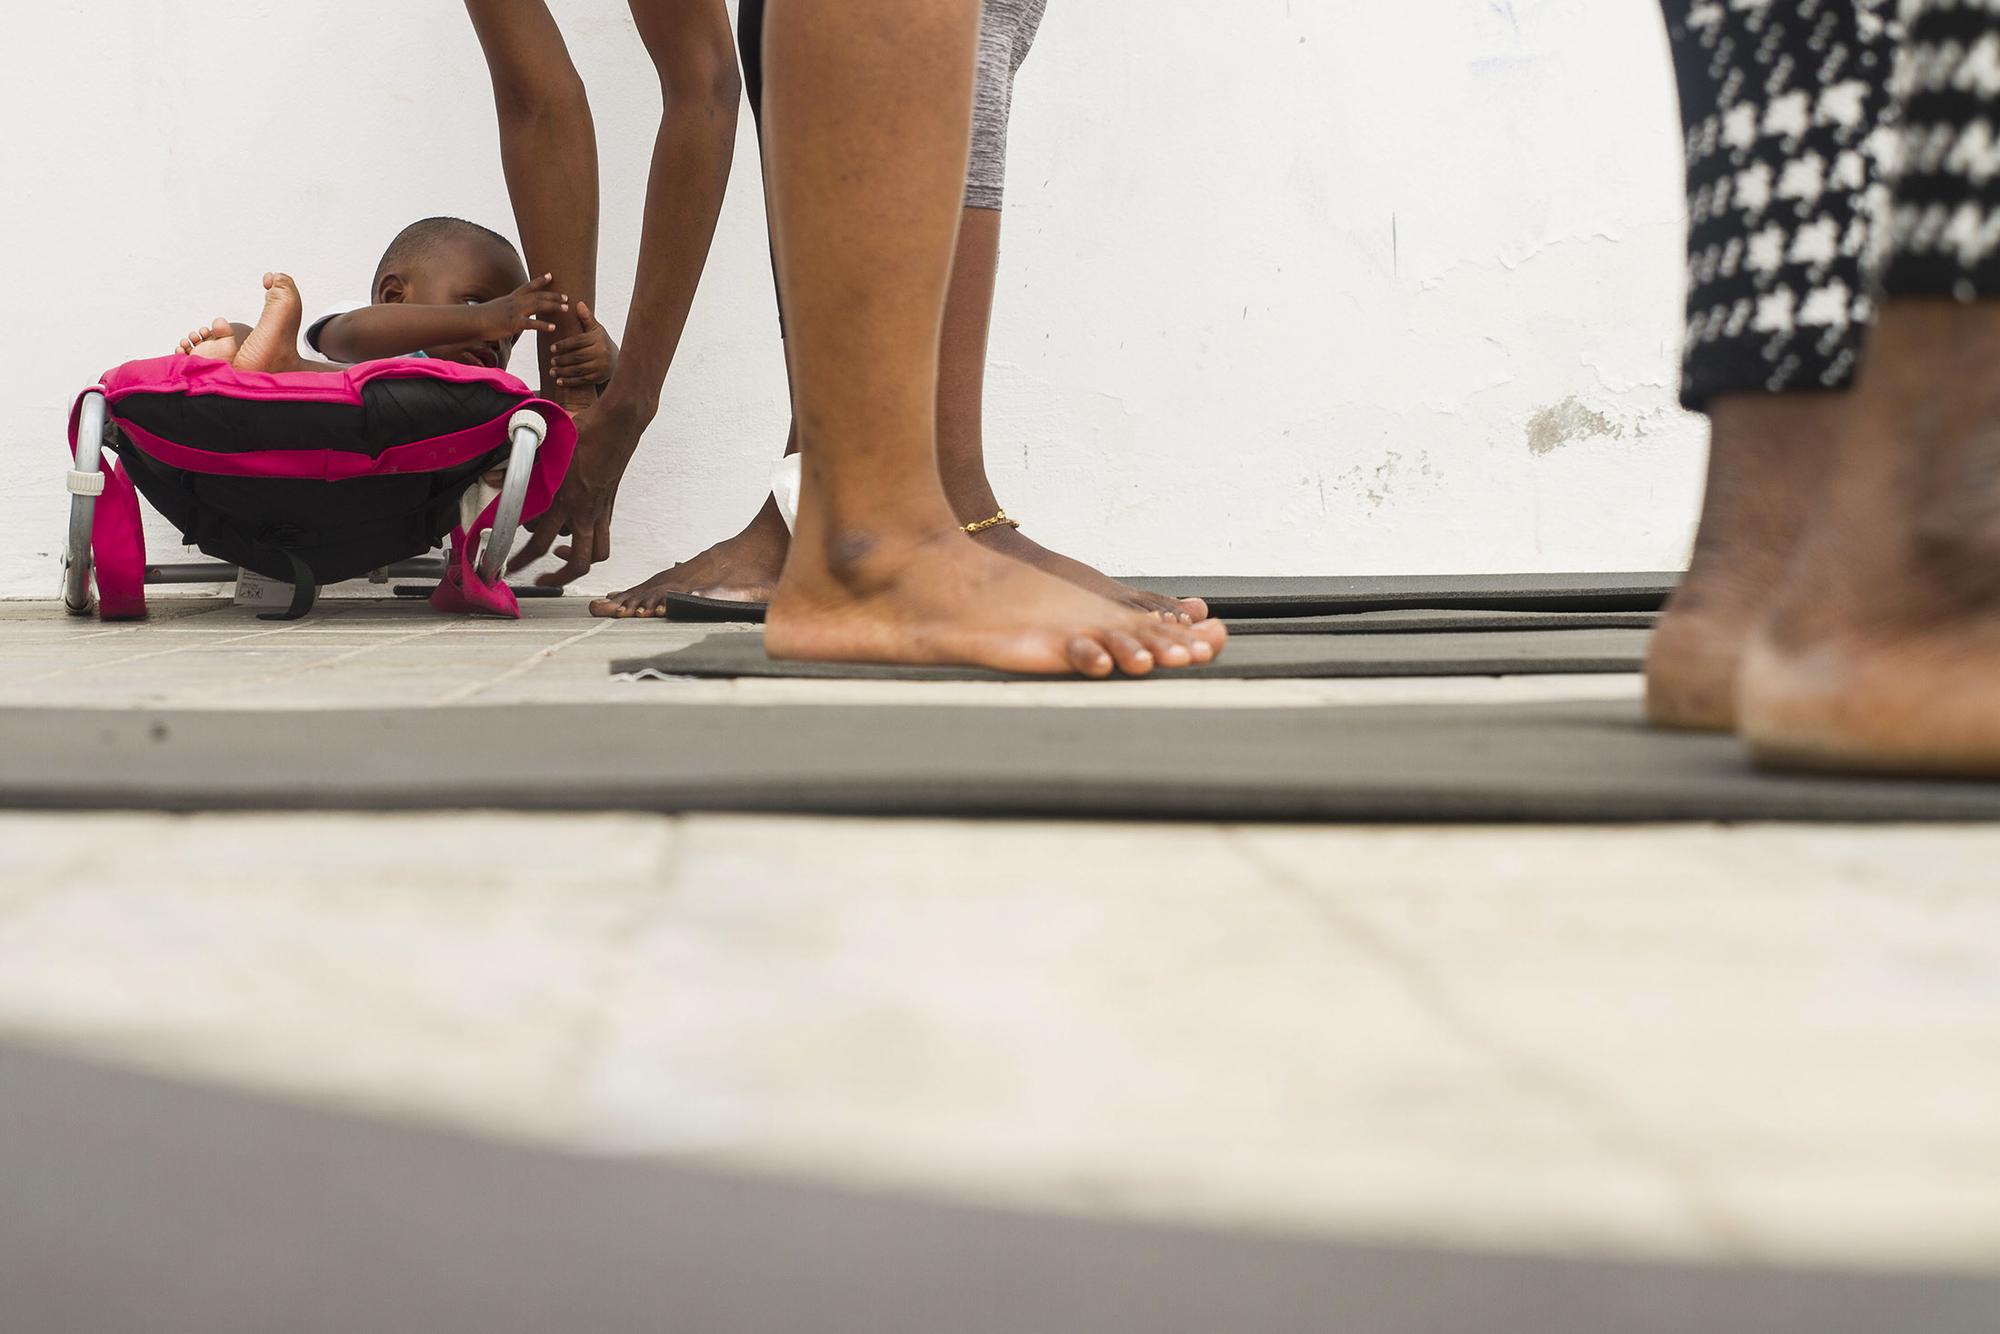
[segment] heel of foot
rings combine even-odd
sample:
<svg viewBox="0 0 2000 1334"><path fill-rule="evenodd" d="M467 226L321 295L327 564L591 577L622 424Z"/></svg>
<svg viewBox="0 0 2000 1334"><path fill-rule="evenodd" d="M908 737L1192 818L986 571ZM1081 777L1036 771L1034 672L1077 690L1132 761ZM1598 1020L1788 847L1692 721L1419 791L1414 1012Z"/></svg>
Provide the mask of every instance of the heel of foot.
<svg viewBox="0 0 2000 1334"><path fill-rule="evenodd" d="M1736 620L1726 621L1670 611L1659 622L1649 643L1645 668L1645 712L1653 726L1681 730L1730 732L1735 727L1737 714L1736 687L1748 628Z"/></svg>
<svg viewBox="0 0 2000 1334"><path fill-rule="evenodd" d="M2000 778L2000 705L1991 684L2000 674L2000 643L1976 648L1912 634L1880 642L1824 643L1789 652L1760 639L1747 651L1737 690L1738 728L1759 763L1773 768L1960 778Z"/></svg>

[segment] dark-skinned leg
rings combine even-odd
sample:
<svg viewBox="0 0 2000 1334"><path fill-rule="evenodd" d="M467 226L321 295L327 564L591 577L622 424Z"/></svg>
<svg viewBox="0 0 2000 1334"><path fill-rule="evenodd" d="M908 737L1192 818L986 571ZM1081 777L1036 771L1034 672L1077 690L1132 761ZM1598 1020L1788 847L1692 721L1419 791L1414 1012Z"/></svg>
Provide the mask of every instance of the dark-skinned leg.
<svg viewBox="0 0 2000 1334"><path fill-rule="evenodd" d="M1000 213L997 208L967 207L962 215L943 327L939 399L940 471L948 497L964 523L986 518L1000 508L983 465L983 398L986 358L999 255ZM637 585L592 603L595 615L651 618L668 614L667 594L680 593L732 601L767 602L783 567L790 536L774 500L768 498L747 527L735 535ZM1187 622L1207 616L1205 605L1193 598L1184 602L1127 588L1083 563L1044 548L1004 524L982 531L981 543L1099 594ZM754 110L759 53L750 46L762 37L758 10L747 4L742 11L746 74L750 75ZM797 452L796 429L788 437L786 454Z"/></svg>
<svg viewBox="0 0 2000 1334"><path fill-rule="evenodd" d="M984 380L998 263L1001 213L994 209L966 208L962 213L942 332L938 404L939 468L945 491L961 523L973 523L1001 509L985 469L983 452ZM769 498L751 523L740 533L638 585L593 603L593 613L611 616L664 616L669 592L735 601L767 602L780 576L789 542L788 531L774 501ZM1131 589L1076 560L1044 548L1010 526L999 525L980 532L979 543L1093 592L1150 611L1190 621L1206 617L1206 606ZM796 451L796 431L785 452Z"/></svg>
<svg viewBox="0 0 2000 1334"><path fill-rule="evenodd" d="M666 617L668 594L687 594L726 601L767 603L775 590L790 545L790 532L773 495L767 494L749 523L739 532L633 586L613 592L591 603L592 615L617 618ZM738 45L749 106L758 119L761 140L762 41L764 27L764 0L741 0L738 9ZM789 426L784 452L788 456L798 451L797 426Z"/></svg>
<svg viewBox="0 0 2000 1334"><path fill-rule="evenodd" d="M498 119L502 164L526 261L536 273L558 274L562 288L573 298L570 308L554 317L558 330L538 336L542 391L574 414L595 406L595 388L557 385L549 369L552 344L582 331L576 309L594 307L599 215L597 145L585 88L570 59L559 27L541 0L465 0L489 68Z"/></svg>
<svg viewBox="0 0 2000 1334"><path fill-rule="evenodd" d="M1646 713L1655 726L1726 732L1734 729L1736 681L1744 649L1790 565L1800 534L1814 508L1847 411L1846 393L1800 391L1783 393L1731 393L1709 402L1711 437L1705 499L1688 571L1674 592L1651 638L1646 663Z"/></svg>
<svg viewBox="0 0 2000 1334"><path fill-rule="evenodd" d="M537 578L544 586L569 584L610 555L612 517L619 484L645 431L654 418L705 267L732 166L741 86L725 0L629 0L630 11L659 77L663 111L650 166L633 298L616 372L580 425L577 451L568 476L549 510L531 525L531 538L508 567L517 570L544 554L566 532L571 542L555 549L565 566Z"/></svg>
<svg viewBox="0 0 2000 1334"><path fill-rule="evenodd" d="M774 496L767 494L762 505L744 530L639 583L591 602L592 615L616 618L656 618L668 615L667 594L685 594L732 602L767 603L775 591L790 545L790 532ZM796 428L790 430L784 454L797 453Z"/></svg>
<svg viewBox="0 0 2000 1334"><path fill-rule="evenodd" d="M1897 28L1886 0L1839 0L1808 6L1718 6L1663 0L1683 120L1689 213L1687 329L1682 389L1684 405L1711 418L1708 488L1690 566L1653 635L1646 673L1648 717L1662 726L1725 731L1735 726L1736 676L1749 636L1776 593L1808 516L1814 512L1846 413L1846 392L1860 363L1871 309L1866 259L1886 197L1882 151ZM1838 111L1796 126L1783 112L1794 101L1832 108L1821 92L1825 80L1842 85ZM1820 189L1761 188L1791 178L1789 162L1809 158L1826 166Z"/></svg>
<svg viewBox="0 0 2000 1334"><path fill-rule="evenodd" d="M1899 64L1908 75L1898 121L1907 146L1895 187L1894 230L1882 285L1885 297L1825 487L1769 615L1748 646L1738 687L1739 729L1763 762L1792 766L2000 778L2000 376L2000 187L1978 146L1989 143L2000 102L1985 64L2000 34L2000 16L1985 6L1933 4L1914 7Z"/></svg>
<svg viewBox="0 0 2000 1334"><path fill-rule="evenodd" d="M999 209L967 208L963 211L943 327L938 404L939 468L945 490L961 523L971 524L989 518L1002 509L986 471L983 446L984 392L992 312L997 284L1002 217ZM1098 594L1143 610L1192 622L1207 617L1206 605L1198 599L1178 600L1133 589L1072 558L1047 549L1009 525L997 525L980 531L976 539L984 546Z"/></svg>
<svg viewBox="0 0 2000 1334"><path fill-rule="evenodd" d="M765 44L767 172L804 467L796 536L768 616L764 643L773 656L804 659L965 664L1036 673L1136 674L1211 657L1227 638L1219 622L1185 626L1110 601L981 547L960 529L937 475L938 346L967 166L979 0L772 0Z"/></svg>
<svg viewBox="0 0 2000 1334"><path fill-rule="evenodd" d="M2000 378L2000 297L1963 305L1947 300L1891 299L1873 332L1868 361L1846 408L1847 426L1830 461L1831 476L1766 618L1747 649L1737 689L1739 728L1762 759L1790 766L2000 777Z"/></svg>

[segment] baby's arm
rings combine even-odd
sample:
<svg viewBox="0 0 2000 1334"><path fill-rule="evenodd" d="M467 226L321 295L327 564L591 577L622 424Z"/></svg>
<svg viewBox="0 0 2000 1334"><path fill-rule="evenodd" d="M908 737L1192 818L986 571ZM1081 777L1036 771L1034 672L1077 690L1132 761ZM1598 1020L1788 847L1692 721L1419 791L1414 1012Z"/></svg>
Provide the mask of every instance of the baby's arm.
<svg viewBox="0 0 2000 1334"><path fill-rule="evenodd" d="M317 349L335 361L350 363L407 355L432 346L511 339L524 331L552 332L556 326L546 317L568 309L567 297L552 290L552 275L545 275L500 298L476 304L450 305L376 304L332 316L317 329Z"/></svg>

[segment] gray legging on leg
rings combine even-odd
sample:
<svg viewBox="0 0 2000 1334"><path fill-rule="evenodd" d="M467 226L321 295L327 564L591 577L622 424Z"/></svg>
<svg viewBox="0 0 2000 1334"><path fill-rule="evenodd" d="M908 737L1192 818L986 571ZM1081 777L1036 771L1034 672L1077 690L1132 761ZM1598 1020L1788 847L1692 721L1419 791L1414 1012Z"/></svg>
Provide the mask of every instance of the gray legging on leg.
<svg viewBox="0 0 2000 1334"><path fill-rule="evenodd" d="M978 78L964 206L996 210L1002 207L1013 82L1034 43L1045 9L1047 0L985 0L979 48ZM754 115L761 125L762 75L762 42L765 0L742 0L739 12L739 40L747 90Z"/></svg>
<svg viewBox="0 0 2000 1334"><path fill-rule="evenodd" d="M1014 78L1030 52L1045 11L1046 0L985 0L979 49L977 85L967 182L964 203L966 207L997 210L1002 207Z"/></svg>

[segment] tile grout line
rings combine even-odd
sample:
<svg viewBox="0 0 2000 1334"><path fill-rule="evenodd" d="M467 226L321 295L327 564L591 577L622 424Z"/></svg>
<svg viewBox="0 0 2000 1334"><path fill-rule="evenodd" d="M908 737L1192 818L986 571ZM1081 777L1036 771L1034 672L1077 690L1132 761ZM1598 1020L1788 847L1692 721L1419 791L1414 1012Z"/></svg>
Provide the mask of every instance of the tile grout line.
<svg viewBox="0 0 2000 1334"><path fill-rule="evenodd" d="M238 680L237 685L261 685L307 674L326 667L349 661L395 645L435 636L455 628L462 618L455 618L442 624L393 636L382 636L377 641L293 667L285 668L259 676Z"/></svg>
<svg viewBox="0 0 2000 1334"><path fill-rule="evenodd" d="M225 629L215 630L183 626L178 622L195 620L224 610L228 604L204 608L158 622L142 619L130 623L104 626L100 620L100 628L86 632L64 632L63 638L57 642L77 642L132 634L150 628L156 632L171 632L190 630L200 633L219 634L231 633ZM10 622L0 619L0 625L19 623L30 624L35 622Z"/></svg>
<svg viewBox="0 0 2000 1334"><path fill-rule="evenodd" d="M589 628L537 651L495 676L482 682L472 682L439 696L432 701L432 707L441 707L461 703L497 686L526 674L567 648L604 631L617 623L615 618L605 618Z"/></svg>
<svg viewBox="0 0 2000 1334"><path fill-rule="evenodd" d="M72 664L27 678L27 682L43 681L111 667L116 667L200 649L259 639L285 633L294 627L285 625L268 629L237 634L218 640L185 644L98 662Z"/></svg>
<svg viewBox="0 0 2000 1334"><path fill-rule="evenodd" d="M204 648L209 648L258 639L298 630L301 622L292 621L273 626L267 629L228 634L222 639L180 645L98 662L72 664L27 678L24 683L55 679L84 672L126 665ZM195 612L182 619L192 619L217 613L228 608L226 604ZM121 627L134 632L147 628L147 623L142 621L130 627ZM176 627L162 625L154 628L166 631ZM330 618L341 613L329 609L327 613Z"/></svg>

